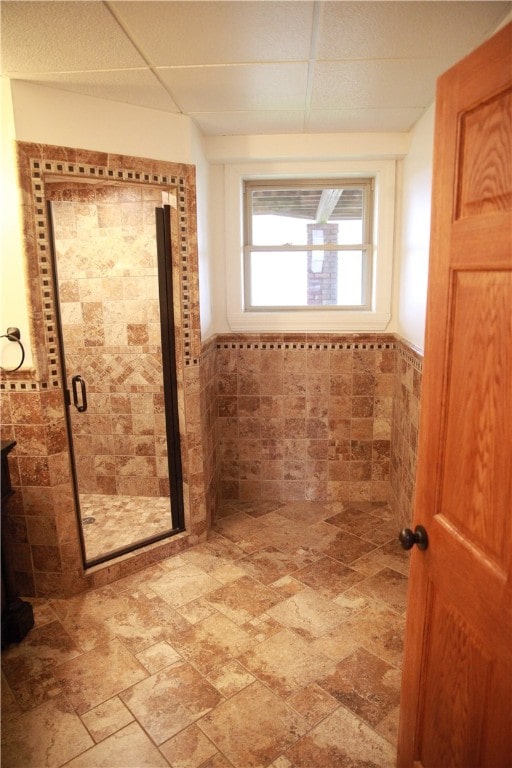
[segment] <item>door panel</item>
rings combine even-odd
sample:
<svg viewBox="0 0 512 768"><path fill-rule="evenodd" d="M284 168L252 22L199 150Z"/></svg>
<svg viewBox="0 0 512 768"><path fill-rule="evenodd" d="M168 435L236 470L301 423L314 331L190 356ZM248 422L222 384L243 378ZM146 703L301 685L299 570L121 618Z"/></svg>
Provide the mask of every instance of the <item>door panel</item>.
<svg viewBox="0 0 512 768"><path fill-rule="evenodd" d="M512 24L508 26L440 78L437 89L430 269L424 368L414 523L427 528L429 549L412 553L399 735L398 766L478 768L508 766L512 752L512 614L511 531L512 297L512 174L511 153L512 121Z"/></svg>
<svg viewBox="0 0 512 768"><path fill-rule="evenodd" d="M448 352L449 363L448 380L448 402L445 424L442 493L439 506L443 515L464 538L507 571L510 535L509 498L505 498L500 481L505 475L509 458L503 450L507 437L507 420L503 417L511 404L510 375L507 382L507 351L502 343L510 334L510 308L512 304L512 286L511 273L500 271L459 271L453 271L452 298L451 346Z"/></svg>

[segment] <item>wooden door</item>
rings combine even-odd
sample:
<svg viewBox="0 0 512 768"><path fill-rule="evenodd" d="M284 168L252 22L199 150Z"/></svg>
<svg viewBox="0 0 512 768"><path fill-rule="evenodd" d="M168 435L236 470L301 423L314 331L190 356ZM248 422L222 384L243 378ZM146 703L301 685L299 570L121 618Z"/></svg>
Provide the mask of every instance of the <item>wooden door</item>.
<svg viewBox="0 0 512 768"><path fill-rule="evenodd" d="M501 768L512 765L512 531L511 444L512 394L511 360L512 356L512 27L511 23L439 79L437 93L430 270L417 485L414 522L427 528L429 548L412 552L399 737L398 766Z"/></svg>

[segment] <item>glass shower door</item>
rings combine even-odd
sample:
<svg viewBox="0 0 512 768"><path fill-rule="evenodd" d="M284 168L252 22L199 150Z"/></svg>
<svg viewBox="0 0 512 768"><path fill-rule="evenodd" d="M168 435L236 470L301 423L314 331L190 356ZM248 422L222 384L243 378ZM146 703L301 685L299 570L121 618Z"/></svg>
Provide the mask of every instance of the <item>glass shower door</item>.
<svg viewBox="0 0 512 768"><path fill-rule="evenodd" d="M141 189L111 184L66 186L61 182L50 186L49 216L52 223L56 295L63 376L66 383L68 422L76 500L86 566L98 563L183 529L182 485L177 400L172 299L172 271L170 225L171 207L162 205L162 189Z"/></svg>

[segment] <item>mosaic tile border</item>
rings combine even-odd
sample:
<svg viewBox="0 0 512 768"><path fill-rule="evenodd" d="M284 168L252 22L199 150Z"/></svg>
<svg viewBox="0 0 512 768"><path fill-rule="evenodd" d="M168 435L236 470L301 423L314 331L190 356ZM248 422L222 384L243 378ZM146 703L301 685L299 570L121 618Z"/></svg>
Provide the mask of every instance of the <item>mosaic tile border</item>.
<svg viewBox="0 0 512 768"><path fill-rule="evenodd" d="M399 355L409 364L421 374L423 370L423 352L416 347L398 336L395 347Z"/></svg>
<svg viewBox="0 0 512 768"><path fill-rule="evenodd" d="M252 343L218 342L216 348L219 349L242 349L246 350L251 349L274 350L295 350L299 349L312 350L383 350L381 349L392 350L396 348L394 342L357 343L359 342L319 343L277 342L278 343L267 342Z"/></svg>
<svg viewBox="0 0 512 768"><path fill-rule="evenodd" d="M166 163L142 158L132 158L61 147L17 142L20 183L24 196L23 205L25 217L24 226L27 260L34 259L35 264L28 264L30 303L34 349L34 356L39 363L31 373L23 372L23 379L3 375L0 384L0 391L34 391L55 389L61 387L58 343L55 321L54 292L46 208L45 177L50 176L77 183L96 179L147 186L156 186L176 191L179 230L173 239L179 246L178 256L182 335L181 344L184 364L188 366L199 364L199 350L194 349L200 331L194 327L193 299L197 291L191 280L197 279L197 268L191 252L190 233L196 230L190 219L189 210L195 210L195 189L191 189L190 180L194 172L193 167L181 164ZM147 166L148 170L137 170L129 165ZM88 158L101 162L82 162L80 158ZM62 159L63 154L75 159Z"/></svg>

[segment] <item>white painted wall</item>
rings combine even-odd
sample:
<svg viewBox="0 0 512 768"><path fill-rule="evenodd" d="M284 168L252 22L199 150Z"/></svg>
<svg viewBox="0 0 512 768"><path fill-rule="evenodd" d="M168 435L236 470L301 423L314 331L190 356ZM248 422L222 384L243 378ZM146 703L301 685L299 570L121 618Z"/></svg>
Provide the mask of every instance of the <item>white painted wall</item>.
<svg viewBox="0 0 512 768"><path fill-rule="evenodd" d="M397 301L397 332L420 349L424 349L424 341L430 233L433 150L435 105L432 105L413 128L409 152L403 162L401 188L401 212L396 251L397 259L396 286L395 293Z"/></svg>
<svg viewBox="0 0 512 768"><path fill-rule="evenodd" d="M122 154L175 162L194 163L194 149L190 127L190 117L72 93L23 81L12 81L13 107L17 141L35 142Z"/></svg>
<svg viewBox="0 0 512 768"><path fill-rule="evenodd" d="M0 334L5 334L7 327L19 327L26 354L22 370L32 367L32 359L28 313L26 299L26 284L23 255L22 231L20 217L20 197L16 163L15 138L15 129L12 105L10 82L7 78L1 77L1 133L0 156L0 179L2 204L0 206L0 238L1 245L0 268ZM16 367L20 359L20 346L0 338L0 364L9 369Z"/></svg>

